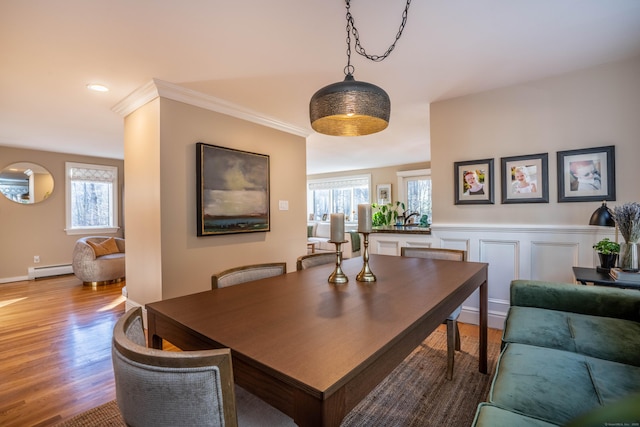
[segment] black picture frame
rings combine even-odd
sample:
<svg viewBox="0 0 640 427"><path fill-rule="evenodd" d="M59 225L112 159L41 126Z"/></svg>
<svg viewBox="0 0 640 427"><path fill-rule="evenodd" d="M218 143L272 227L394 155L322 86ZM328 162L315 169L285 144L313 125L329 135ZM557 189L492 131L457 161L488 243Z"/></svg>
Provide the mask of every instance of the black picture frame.
<svg viewBox="0 0 640 427"><path fill-rule="evenodd" d="M494 159L483 159L478 160L454 162L454 196L456 205L494 204ZM468 180L472 180L471 175L475 175L474 180L481 185L481 193L474 193L471 189ZM468 179L464 178L469 175Z"/></svg>
<svg viewBox="0 0 640 427"><path fill-rule="evenodd" d="M270 231L270 185L269 156L198 142L196 147L197 203L197 236L207 236Z"/></svg>
<svg viewBox="0 0 640 427"><path fill-rule="evenodd" d="M502 200L502 204L531 203L549 203L548 166L548 153L541 153L528 155L505 157L501 158Z"/></svg>
<svg viewBox="0 0 640 427"><path fill-rule="evenodd" d="M580 202L603 201L616 201L615 174L615 145L599 147L561 151L557 152L558 202Z"/></svg>

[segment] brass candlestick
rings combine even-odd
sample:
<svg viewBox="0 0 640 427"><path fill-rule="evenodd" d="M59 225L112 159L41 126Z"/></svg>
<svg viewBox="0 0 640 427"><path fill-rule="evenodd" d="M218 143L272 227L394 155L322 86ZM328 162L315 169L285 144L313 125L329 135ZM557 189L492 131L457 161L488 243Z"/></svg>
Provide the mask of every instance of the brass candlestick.
<svg viewBox="0 0 640 427"><path fill-rule="evenodd" d="M343 272L341 268L342 254L341 247L342 243L346 243L346 241L339 242L331 241L330 239L329 243L334 243L336 246L336 266L334 270L328 279L328 283L339 284L343 284L348 282L348 278Z"/></svg>
<svg viewBox="0 0 640 427"><path fill-rule="evenodd" d="M368 242L369 232L361 232L364 241L363 248L364 246L363 253L363 266L361 270L356 277L356 280L362 282L376 282L376 277L370 269L369 264Z"/></svg>

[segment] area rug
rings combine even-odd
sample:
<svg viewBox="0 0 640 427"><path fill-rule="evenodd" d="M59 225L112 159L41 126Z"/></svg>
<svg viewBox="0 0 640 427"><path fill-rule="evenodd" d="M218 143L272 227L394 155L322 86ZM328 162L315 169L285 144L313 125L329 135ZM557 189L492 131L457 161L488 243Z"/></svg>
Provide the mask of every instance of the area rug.
<svg viewBox="0 0 640 427"><path fill-rule="evenodd" d="M418 427L451 427L468 426L472 423L478 403L486 400L495 368L496 361L499 353L499 345L490 342L488 346L489 375L478 373L478 338L461 336L461 352L456 352L453 381L446 380L446 334L437 329L358 405L346 416L342 423L342 427L368 427L372 426L405 427L413 426ZM113 401L92 409L61 423L57 427L125 426L116 403ZM265 417L258 425L262 427L280 427L264 424ZM244 427L241 416L240 427Z"/></svg>

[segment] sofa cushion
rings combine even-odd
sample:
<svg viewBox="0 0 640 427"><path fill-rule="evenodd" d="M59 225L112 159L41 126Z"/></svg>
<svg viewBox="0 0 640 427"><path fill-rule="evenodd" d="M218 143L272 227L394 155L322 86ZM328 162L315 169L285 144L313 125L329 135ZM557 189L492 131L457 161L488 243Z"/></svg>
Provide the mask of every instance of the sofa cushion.
<svg viewBox="0 0 640 427"><path fill-rule="evenodd" d="M581 427L626 426L630 427L639 425L640 417L640 393L636 393L613 403L605 405L587 413L573 420L563 427Z"/></svg>
<svg viewBox="0 0 640 427"><path fill-rule="evenodd" d="M608 404L635 392L640 392L640 367L594 358L576 353L516 343L508 343L499 358L497 370L490 392L490 402L500 407L511 410L553 423L563 424L584 413L600 406Z"/></svg>
<svg viewBox="0 0 640 427"><path fill-rule="evenodd" d="M118 247L114 238L111 237L101 242L95 242L88 240L86 241L91 247L94 251L96 257L112 254L120 252Z"/></svg>
<svg viewBox="0 0 640 427"><path fill-rule="evenodd" d="M628 320L529 307L511 307L505 325L503 333L503 342L510 342L534 345L575 352L589 356L633 365L640 366L640 323Z"/></svg>
<svg viewBox="0 0 640 427"><path fill-rule="evenodd" d="M317 224L315 232L315 237L324 238L330 239L331 233L330 223L326 222L322 222Z"/></svg>
<svg viewBox="0 0 640 427"><path fill-rule="evenodd" d="M478 407L475 418L471 427L552 427L558 426L558 424L554 424L531 417L509 410L498 407L489 403L481 403Z"/></svg>

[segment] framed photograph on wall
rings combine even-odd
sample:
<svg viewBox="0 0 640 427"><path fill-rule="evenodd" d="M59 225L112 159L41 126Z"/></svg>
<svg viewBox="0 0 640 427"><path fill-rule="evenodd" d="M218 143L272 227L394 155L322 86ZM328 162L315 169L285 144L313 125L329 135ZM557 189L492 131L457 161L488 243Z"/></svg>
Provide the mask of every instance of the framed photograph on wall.
<svg viewBox="0 0 640 427"><path fill-rule="evenodd" d="M270 231L269 156L202 143L196 143L197 200L197 236L203 236Z"/></svg>
<svg viewBox="0 0 640 427"><path fill-rule="evenodd" d="M558 202L615 201L615 146L610 146L600 147L557 152Z"/></svg>
<svg viewBox="0 0 640 427"><path fill-rule="evenodd" d="M510 157L505 157L501 158L502 181L502 204L517 203L549 203L548 174L548 153Z"/></svg>
<svg viewBox="0 0 640 427"><path fill-rule="evenodd" d="M455 204L494 204L494 159L484 159L471 161L454 162L454 182Z"/></svg>
<svg viewBox="0 0 640 427"><path fill-rule="evenodd" d="M379 205L383 205L389 203L391 203L392 198L390 197L392 196L391 191L391 184L380 184L376 186L377 192L377 202Z"/></svg>

